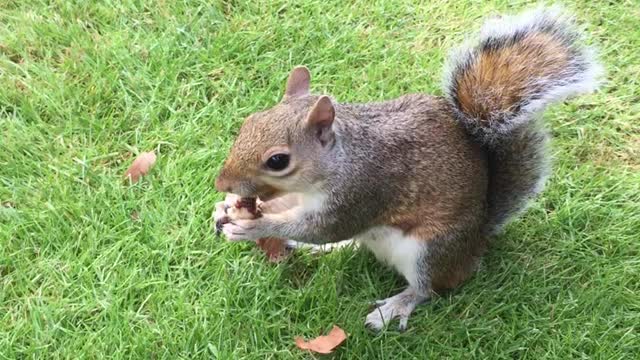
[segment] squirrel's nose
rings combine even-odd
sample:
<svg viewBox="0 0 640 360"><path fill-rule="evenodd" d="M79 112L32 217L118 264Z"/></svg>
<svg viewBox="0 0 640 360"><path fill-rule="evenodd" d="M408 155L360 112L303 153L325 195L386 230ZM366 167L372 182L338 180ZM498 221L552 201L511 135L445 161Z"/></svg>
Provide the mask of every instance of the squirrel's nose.
<svg viewBox="0 0 640 360"><path fill-rule="evenodd" d="M232 193L233 188L232 187L230 183L226 178L221 175L216 178L215 185L216 190L220 192L228 193Z"/></svg>

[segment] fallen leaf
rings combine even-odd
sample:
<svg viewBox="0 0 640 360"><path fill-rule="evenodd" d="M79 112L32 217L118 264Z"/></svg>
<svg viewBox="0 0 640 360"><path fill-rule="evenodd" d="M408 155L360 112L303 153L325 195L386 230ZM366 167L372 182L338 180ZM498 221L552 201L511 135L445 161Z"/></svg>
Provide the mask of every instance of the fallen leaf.
<svg viewBox="0 0 640 360"><path fill-rule="evenodd" d="M15 208L15 203L14 203L11 201L3 201L1 205L3 206L1 207L8 208Z"/></svg>
<svg viewBox="0 0 640 360"><path fill-rule="evenodd" d="M297 347L304 350L308 350L323 354L328 354L345 340L347 336L345 332L340 328L338 326L334 325L332 329L327 336L320 336L314 339L309 341L305 341L300 337L295 337L295 342Z"/></svg>
<svg viewBox="0 0 640 360"><path fill-rule="evenodd" d="M156 161L156 156L154 152L144 152L139 155L133 162L126 172L125 177L126 179L130 179L131 183L135 183L139 181L140 177L146 175L151 169L154 165Z"/></svg>
<svg viewBox="0 0 640 360"><path fill-rule="evenodd" d="M261 238L256 241L257 246L263 251L264 251L269 261L274 262L278 262L286 258L289 253L289 251L286 246L286 243L284 239L269 237L267 238Z"/></svg>

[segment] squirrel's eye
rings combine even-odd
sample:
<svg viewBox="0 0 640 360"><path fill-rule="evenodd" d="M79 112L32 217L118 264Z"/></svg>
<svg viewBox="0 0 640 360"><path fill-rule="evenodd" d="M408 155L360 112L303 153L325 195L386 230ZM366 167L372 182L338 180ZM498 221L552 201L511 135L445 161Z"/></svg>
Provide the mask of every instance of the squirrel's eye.
<svg viewBox="0 0 640 360"><path fill-rule="evenodd" d="M274 155L273 155L267 160L266 165L269 169L277 171L284 170L289 165L290 159L289 155L285 154L276 154Z"/></svg>

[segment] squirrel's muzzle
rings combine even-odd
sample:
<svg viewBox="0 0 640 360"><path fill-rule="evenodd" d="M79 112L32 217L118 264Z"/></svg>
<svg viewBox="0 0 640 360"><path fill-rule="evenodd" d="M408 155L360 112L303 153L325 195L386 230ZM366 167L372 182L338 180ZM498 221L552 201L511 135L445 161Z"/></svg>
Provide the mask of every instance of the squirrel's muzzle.
<svg viewBox="0 0 640 360"><path fill-rule="evenodd" d="M220 192L231 193L242 196L249 196L252 194L246 194L249 192L253 192L254 187L251 182L245 179L228 173L223 170L216 179L215 184L216 190Z"/></svg>
<svg viewBox="0 0 640 360"><path fill-rule="evenodd" d="M223 172L216 178L215 185L216 191L235 194L244 197L258 197L263 201L267 201L278 196L282 195L284 191L276 187L263 183L259 181L257 182L246 179L238 178L229 176Z"/></svg>
<svg viewBox="0 0 640 360"><path fill-rule="evenodd" d="M216 178L215 183L215 187L217 191L225 193L233 193L233 187L231 183L227 178L222 175L220 175Z"/></svg>
<svg viewBox="0 0 640 360"><path fill-rule="evenodd" d="M217 191L226 193L230 193L238 195L244 197L250 197L257 196L256 191L256 184L252 181L244 178L240 178L235 176L230 176L223 171L216 179L215 183L215 187Z"/></svg>

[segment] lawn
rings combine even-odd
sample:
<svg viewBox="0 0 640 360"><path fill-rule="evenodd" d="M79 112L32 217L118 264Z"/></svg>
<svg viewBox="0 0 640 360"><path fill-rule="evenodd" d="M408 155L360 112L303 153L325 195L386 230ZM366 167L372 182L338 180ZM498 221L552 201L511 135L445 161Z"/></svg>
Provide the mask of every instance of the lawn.
<svg viewBox="0 0 640 360"><path fill-rule="evenodd" d="M544 116L554 135L555 170L547 188L526 214L495 240L480 272L461 288L418 308L404 334L390 328L381 334L370 333L362 326L370 301L391 295L404 286L403 281L364 250L347 249L320 257L302 251L281 264L270 264L251 244L229 243L212 235L210 217L215 202L223 199L212 184L243 118L280 100L289 69L301 63L311 68L315 92L330 93L342 101L370 101L392 98L408 92L440 93L440 75L446 51L479 26L482 17L501 11L516 11L532 4L502 1L224 1L1 1L0 9L0 358L237 358L270 359L314 357L294 347L294 336L314 337L338 324L350 334L347 342L328 358L394 359L407 358L582 358L629 359L640 356L640 23L638 1L570 1L565 5L577 14L600 51L609 79L601 92L553 107ZM131 187L121 178L136 153L156 150L159 161L149 176Z"/></svg>

